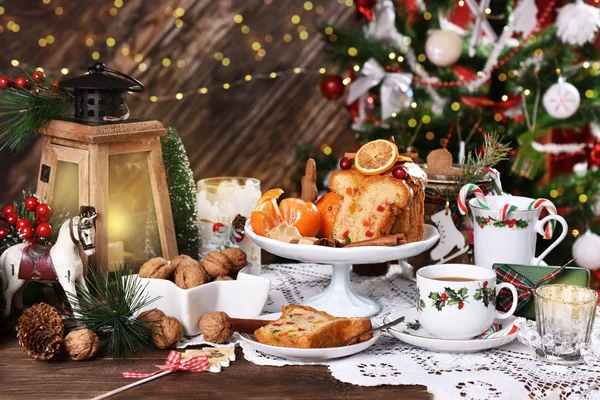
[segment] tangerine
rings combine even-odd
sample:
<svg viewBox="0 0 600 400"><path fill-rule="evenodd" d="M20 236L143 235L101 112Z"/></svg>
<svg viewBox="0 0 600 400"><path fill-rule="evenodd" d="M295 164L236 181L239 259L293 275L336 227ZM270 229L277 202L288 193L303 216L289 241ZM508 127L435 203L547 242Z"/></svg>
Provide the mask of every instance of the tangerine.
<svg viewBox="0 0 600 400"><path fill-rule="evenodd" d="M333 230L334 221L341 204L342 197L333 192L329 192L318 200L316 206L320 214L321 220L320 235L325 238L330 238Z"/></svg>
<svg viewBox="0 0 600 400"><path fill-rule="evenodd" d="M319 212L316 206L312 203L296 198L283 199L278 206L277 200L283 193L283 189L271 189L264 194L259 200L255 209L251 214L250 220L253 231L262 236L268 236L268 232L282 222L286 222L290 225L296 227L301 235L309 237L315 236L318 232L321 225Z"/></svg>

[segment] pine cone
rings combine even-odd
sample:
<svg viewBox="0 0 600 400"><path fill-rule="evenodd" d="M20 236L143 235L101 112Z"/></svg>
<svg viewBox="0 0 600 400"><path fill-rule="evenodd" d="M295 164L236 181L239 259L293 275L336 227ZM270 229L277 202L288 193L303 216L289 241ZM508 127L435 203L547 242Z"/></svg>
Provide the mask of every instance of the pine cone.
<svg viewBox="0 0 600 400"><path fill-rule="evenodd" d="M240 232L244 232L246 222L247 218L239 214L237 214L232 223L233 226L236 231Z"/></svg>
<svg viewBox="0 0 600 400"><path fill-rule="evenodd" d="M19 344L29 356L36 359L47 360L52 358L59 350L64 337L64 324L61 316L57 309L45 303L38 303L27 309L19 319L16 329Z"/></svg>

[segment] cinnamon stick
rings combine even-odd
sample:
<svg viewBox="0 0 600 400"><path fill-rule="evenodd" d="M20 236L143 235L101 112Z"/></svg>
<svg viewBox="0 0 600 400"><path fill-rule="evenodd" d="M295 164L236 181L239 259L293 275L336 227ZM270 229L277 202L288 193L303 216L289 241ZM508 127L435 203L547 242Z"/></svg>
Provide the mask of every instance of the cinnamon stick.
<svg viewBox="0 0 600 400"><path fill-rule="evenodd" d="M360 241L351 243L344 246L346 248L354 247L375 246L393 246L405 244L407 243L406 239L403 233L398 234L390 235L378 238Z"/></svg>

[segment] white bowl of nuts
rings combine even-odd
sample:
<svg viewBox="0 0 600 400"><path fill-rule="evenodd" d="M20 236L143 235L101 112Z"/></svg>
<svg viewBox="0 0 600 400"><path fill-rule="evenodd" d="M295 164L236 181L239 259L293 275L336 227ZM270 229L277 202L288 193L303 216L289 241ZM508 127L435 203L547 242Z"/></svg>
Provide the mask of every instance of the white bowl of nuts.
<svg viewBox="0 0 600 400"><path fill-rule="evenodd" d="M183 326L184 334L188 336L200 335L199 320L204 314L216 311L224 311L233 318L253 318L260 315L267 300L270 288L270 280L262 277L253 275L247 270L245 253L235 247L221 252L215 251L207 254L201 263L185 255L177 256L170 261L158 257L147 261L140 269L138 277L146 287L148 298L159 298L140 311L158 308L167 315L177 318ZM234 281L232 275L238 275Z"/></svg>

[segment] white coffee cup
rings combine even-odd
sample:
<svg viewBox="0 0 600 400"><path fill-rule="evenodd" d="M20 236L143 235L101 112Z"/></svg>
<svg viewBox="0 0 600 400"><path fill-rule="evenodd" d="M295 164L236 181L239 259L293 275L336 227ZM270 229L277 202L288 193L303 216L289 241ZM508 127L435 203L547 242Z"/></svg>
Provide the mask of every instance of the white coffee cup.
<svg viewBox="0 0 600 400"><path fill-rule="evenodd" d="M490 327L495 319L505 319L511 316L516 310L518 293L516 289L511 283L503 283L496 285L496 272L483 267L464 264L443 264L424 267L417 271L417 309L419 313L419 321L424 329L430 333L442 339L470 339L483 333ZM507 313L496 312L495 305L498 292L503 288L510 289L514 300L511 308Z"/></svg>
<svg viewBox="0 0 600 400"><path fill-rule="evenodd" d="M541 208L528 210L528 206L536 199L517 196L500 195L502 196L486 196L490 210L481 207L475 198L469 201L474 228L474 256L475 264L483 267L490 268L496 263L531 265L539 265L548 254L567 236L568 226L564 218L558 215L549 215L539 220ZM562 226L561 233L545 251L537 257L535 255L537 235L543 235L545 225L553 220L557 222ZM517 206L518 210L511 212L504 222L499 220L500 208L507 203Z"/></svg>

